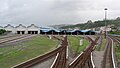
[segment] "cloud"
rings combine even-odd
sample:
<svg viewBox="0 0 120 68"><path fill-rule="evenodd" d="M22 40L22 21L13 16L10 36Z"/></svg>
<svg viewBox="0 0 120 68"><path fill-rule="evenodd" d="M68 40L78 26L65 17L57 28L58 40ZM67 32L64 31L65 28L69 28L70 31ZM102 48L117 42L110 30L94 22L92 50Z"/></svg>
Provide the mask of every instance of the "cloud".
<svg viewBox="0 0 120 68"><path fill-rule="evenodd" d="M37 25L42 26L58 24L69 24L80 23L87 22L85 21L92 19L90 20L94 20L103 19L104 17L104 8L107 7L108 9L108 18L114 18L120 15L120 9L119 0L0 0L0 23L1 25L5 25L9 23L13 25L17 25L20 24L20 23L25 25L32 24L32 23Z"/></svg>

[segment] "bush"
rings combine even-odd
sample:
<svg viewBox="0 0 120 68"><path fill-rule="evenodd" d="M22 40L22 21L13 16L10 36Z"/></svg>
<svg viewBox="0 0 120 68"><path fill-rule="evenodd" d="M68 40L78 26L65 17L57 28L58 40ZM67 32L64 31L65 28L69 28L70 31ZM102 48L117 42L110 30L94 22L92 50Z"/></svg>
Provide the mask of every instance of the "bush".
<svg viewBox="0 0 120 68"><path fill-rule="evenodd" d="M0 35L4 34L6 31L7 30L1 29L0 30Z"/></svg>
<svg viewBox="0 0 120 68"><path fill-rule="evenodd" d="M120 31L110 31L110 34L120 34Z"/></svg>

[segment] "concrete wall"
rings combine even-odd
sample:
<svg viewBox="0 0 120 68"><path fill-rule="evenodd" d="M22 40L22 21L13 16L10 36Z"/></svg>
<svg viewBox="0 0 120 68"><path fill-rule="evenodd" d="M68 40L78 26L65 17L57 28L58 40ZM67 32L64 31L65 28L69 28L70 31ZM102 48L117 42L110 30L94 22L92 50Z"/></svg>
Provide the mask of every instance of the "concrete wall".
<svg viewBox="0 0 120 68"><path fill-rule="evenodd" d="M14 27L10 26L7 26L3 28L7 31L11 31L11 33L16 33L16 29Z"/></svg>
<svg viewBox="0 0 120 68"><path fill-rule="evenodd" d="M38 34L40 34L40 29L36 26L34 25L32 25L28 27L27 30L28 31L38 31Z"/></svg>
<svg viewBox="0 0 120 68"><path fill-rule="evenodd" d="M16 27L16 34L17 32L18 31L25 31L25 34L27 34L27 28L24 26L20 25Z"/></svg>

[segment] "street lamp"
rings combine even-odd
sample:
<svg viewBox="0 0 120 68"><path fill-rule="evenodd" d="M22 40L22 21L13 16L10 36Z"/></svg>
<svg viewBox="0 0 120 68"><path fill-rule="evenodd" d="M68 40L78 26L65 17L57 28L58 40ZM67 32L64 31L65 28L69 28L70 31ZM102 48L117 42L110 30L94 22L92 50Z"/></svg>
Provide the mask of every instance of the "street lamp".
<svg viewBox="0 0 120 68"><path fill-rule="evenodd" d="M107 10L109 9L105 8L104 11L105 9L105 39L107 34L106 28L106 24L107 14Z"/></svg>

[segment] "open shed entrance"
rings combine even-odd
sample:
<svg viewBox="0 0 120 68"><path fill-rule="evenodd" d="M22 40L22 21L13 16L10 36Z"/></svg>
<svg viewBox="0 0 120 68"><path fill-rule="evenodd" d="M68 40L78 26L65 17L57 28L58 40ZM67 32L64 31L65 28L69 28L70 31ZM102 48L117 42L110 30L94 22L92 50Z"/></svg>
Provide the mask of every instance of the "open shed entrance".
<svg viewBox="0 0 120 68"><path fill-rule="evenodd" d="M17 34L25 34L25 31L17 31Z"/></svg>
<svg viewBox="0 0 120 68"><path fill-rule="evenodd" d="M38 31L28 31L28 34L38 34Z"/></svg>

